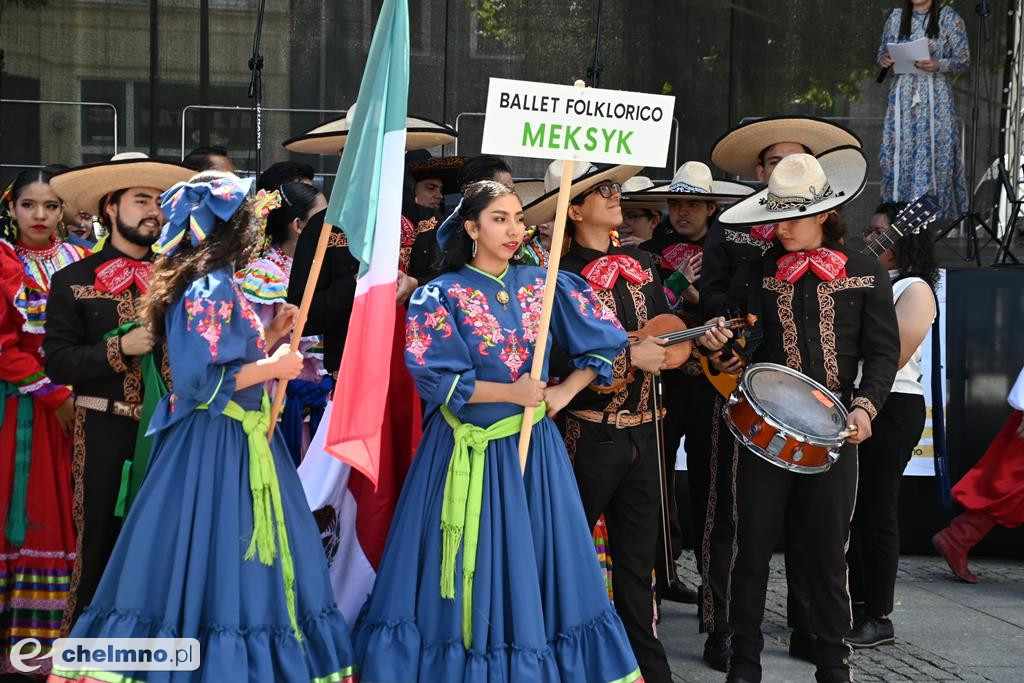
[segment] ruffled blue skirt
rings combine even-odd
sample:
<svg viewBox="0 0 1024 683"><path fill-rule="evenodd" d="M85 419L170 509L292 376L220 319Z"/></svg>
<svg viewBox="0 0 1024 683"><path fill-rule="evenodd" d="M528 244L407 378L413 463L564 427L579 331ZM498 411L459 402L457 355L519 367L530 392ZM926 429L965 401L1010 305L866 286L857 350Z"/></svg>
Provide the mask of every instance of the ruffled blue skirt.
<svg viewBox="0 0 1024 683"><path fill-rule="evenodd" d="M622 625L609 600L579 498L577 486L561 436L551 420L545 418L534 427L525 478L520 469L516 435L488 444L473 596L472 648L464 648L462 634L462 549L456 559L455 600L440 598L441 512L446 475L453 447L453 431L438 412L429 418L396 511L372 595L356 625L353 636L362 683L579 682L630 682L642 680Z"/></svg>
<svg viewBox="0 0 1024 683"><path fill-rule="evenodd" d="M198 638L200 645L201 668L191 672L127 672L103 675L103 680L164 682L200 681L207 682L241 681L291 683L354 681L353 654L345 621L337 609L329 583L322 543L290 456L279 433L272 443L295 574L296 618L304 638L300 643L291 632L279 553L271 567L243 557L253 530L252 497L250 492L248 442L239 421L198 410L156 435L150 468L139 495L131 509L93 601L74 626L71 638Z"/></svg>

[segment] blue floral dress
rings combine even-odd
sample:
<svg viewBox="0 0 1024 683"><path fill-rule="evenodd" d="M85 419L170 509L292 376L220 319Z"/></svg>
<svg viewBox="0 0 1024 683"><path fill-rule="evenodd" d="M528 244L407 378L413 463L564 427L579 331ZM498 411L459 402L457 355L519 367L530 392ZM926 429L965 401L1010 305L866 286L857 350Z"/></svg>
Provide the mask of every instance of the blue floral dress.
<svg viewBox="0 0 1024 683"><path fill-rule="evenodd" d="M895 75L889 95L880 154L883 201L910 201L926 193L934 195L941 204L940 217L955 218L967 209L967 194L960 136L950 75L967 70L970 63L969 45L964 22L952 7L941 8L939 19L940 37L928 40L930 57L939 61L939 72ZM926 36L927 13L914 12L909 39L902 41L898 38L902 11L895 8L887 21L878 55L878 61L887 54L888 43L913 41Z"/></svg>
<svg viewBox="0 0 1024 683"><path fill-rule="evenodd" d="M469 403L477 380L509 384L530 371L541 308L545 271L533 266L512 266L499 278L468 267L443 275L415 291L408 310L405 361L427 406L423 437L402 492L372 594L353 633L362 683L550 682L561 681L633 683L641 677L621 623L607 595L563 439L552 421L544 416L534 425L525 474L520 469L517 425L500 437L485 438L482 431L522 415L522 407L509 403ZM611 361L626 344L625 332L581 278L559 272L551 325L552 336L577 368L594 368L605 385L612 379ZM456 443L464 438L480 453L468 477L478 477L479 516L467 513L461 545L449 546L444 520L453 471L457 470ZM470 549L470 527L478 526L474 552ZM446 581L453 594L441 596Z"/></svg>
<svg viewBox="0 0 1024 683"><path fill-rule="evenodd" d="M266 450L269 410L263 384L235 390L236 377L242 365L266 357L263 325L233 280L232 269L225 267L194 281L167 314L166 331L174 392L161 401L149 427L155 438L149 472L125 523L95 596L70 633L74 638L197 638L200 643L200 668L191 672L53 672L61 678L123 683L164 681L330 683L356 681L351 646L345 621L334 604L320 537L291 458L278 431ZM254 517L269 534L272 557L260 545ZM250 447L261 439L265 450Z"/></svg>

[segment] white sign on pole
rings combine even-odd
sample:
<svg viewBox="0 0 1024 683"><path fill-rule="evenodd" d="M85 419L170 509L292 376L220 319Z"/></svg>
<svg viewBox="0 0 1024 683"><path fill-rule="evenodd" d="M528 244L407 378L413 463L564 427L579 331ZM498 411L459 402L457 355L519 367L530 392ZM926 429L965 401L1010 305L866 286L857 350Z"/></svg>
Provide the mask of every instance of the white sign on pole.
<svg viewBox="0 0 1024 683"><path fill-rule="evenodd" d="M482 147L482 152L496 155L661 167L666 164L675 97L670 96L495 78L490 78Z"/></svg>

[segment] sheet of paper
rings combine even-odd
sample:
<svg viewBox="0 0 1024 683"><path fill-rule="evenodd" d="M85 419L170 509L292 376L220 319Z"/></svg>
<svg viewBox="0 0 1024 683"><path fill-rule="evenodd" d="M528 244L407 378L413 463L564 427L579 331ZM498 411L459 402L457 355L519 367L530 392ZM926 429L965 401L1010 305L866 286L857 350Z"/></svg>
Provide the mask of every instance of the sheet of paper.
<svg viewBox="0 0 1024 683"><path fill-rule="evenodd" d="M927 38L921 38L910 42L887 44L890 57L893 61L893 72L897 74L918 73L927 73L916 69L915 61L931 59Z"/></svg>

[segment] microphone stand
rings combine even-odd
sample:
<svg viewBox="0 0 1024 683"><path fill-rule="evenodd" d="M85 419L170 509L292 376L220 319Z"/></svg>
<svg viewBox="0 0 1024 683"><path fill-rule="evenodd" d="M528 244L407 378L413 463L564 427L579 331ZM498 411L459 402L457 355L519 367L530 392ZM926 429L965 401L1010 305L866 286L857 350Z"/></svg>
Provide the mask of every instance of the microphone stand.
<svg viewBox="0 0 1024 683"><path fill-rule="evenodd" d="M602 34L603 0L597 0L597 7L596 16L597 20L596 29L594 53L591 65L587 68L587 76L590 81L590 87L599 87L600 78L603 68L603 64L600 57L600 50Z"/></svg>
<svg viewBox="0 0 1024 683"><path fill-rule="evenodd" d="M1015 263L1019 262L993 228L980 215L975 208L976 155L978 143L980 84L981 77L980 60L976 60L974 68L972 104L971 137L971 155L968 167L968 206L966 211L934 238L936 242L944 238L955 228L963 223L966 227L967 249L965 260L971 260L972 253L976 266L981 267L981 252L977 232L978 228L983 229L998 246L997 253L1005 251ZM978 53L980 57L984 43L991 41L990 13L988 0L981 0L976 9L981 18L977 32Z"/></svg>
<svg viewBox="0 0 1024 683"><path fill-rule="evenodd" d="M253 100L254 134L254 175L258 177L261 170L262 124L262 70L264 62L260 49L262 30L265 14L266 0L260 0L257 16L257 21L253 41L253 49L248 65L251 72L251 78L248 91L248 97Z"/></svg>

